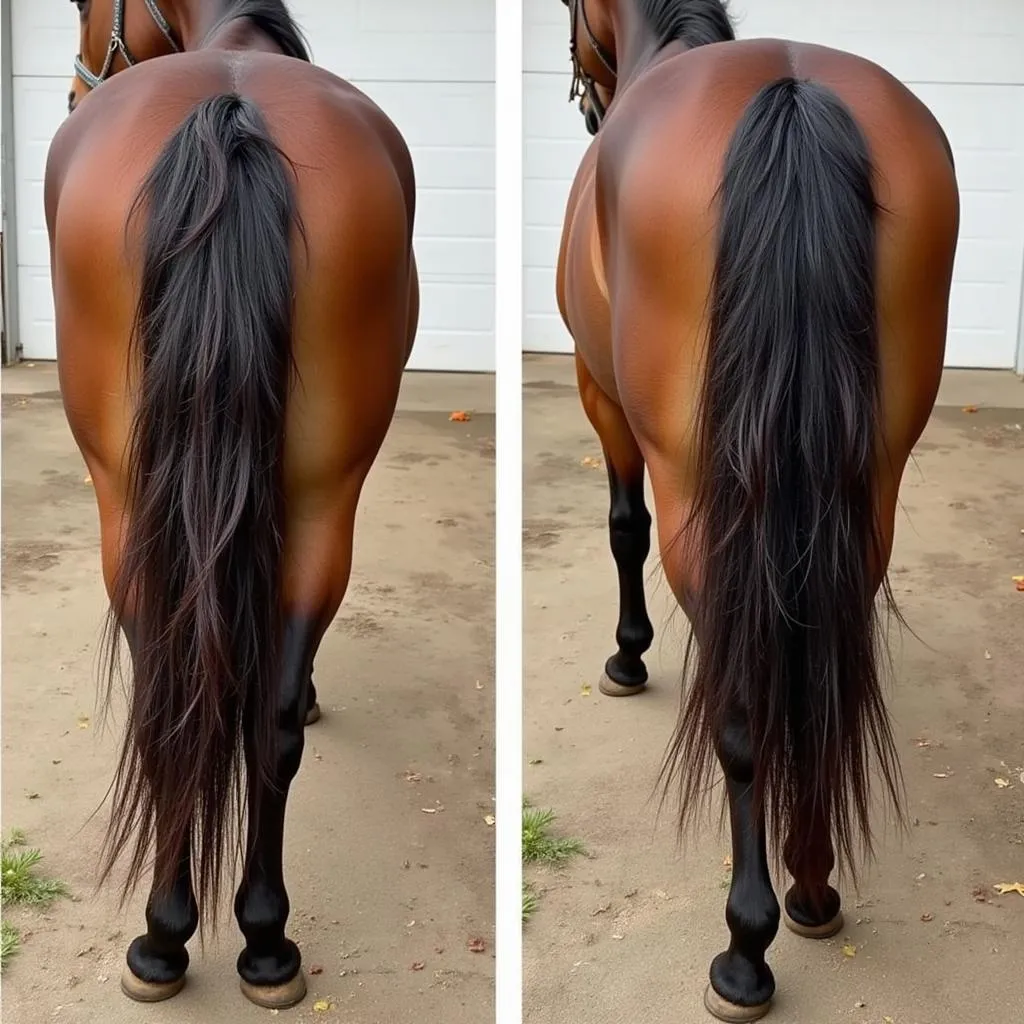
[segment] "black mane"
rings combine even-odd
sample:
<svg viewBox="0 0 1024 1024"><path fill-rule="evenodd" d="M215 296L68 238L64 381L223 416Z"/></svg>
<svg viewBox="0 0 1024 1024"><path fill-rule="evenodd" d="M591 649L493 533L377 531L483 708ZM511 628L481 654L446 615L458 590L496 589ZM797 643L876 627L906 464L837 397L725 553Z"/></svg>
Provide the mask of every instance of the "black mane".
<svg viewBox="0 0 1024 1024"><path fill-rule="evenodd" d="M311 56L306 41L283 0L225 0L223 14L212 31L216 31L227 23L242 18L247 18L279 47L284 55L311 63Z"/></svg>
<svg viewBox="0 0 1024 1024"><path fill-rule="evenodd" d="M726 0L636 0L638 8L653 30L661 48L673 42L681 41L691 48L735 39L734 28L727 10Z"/></svg>

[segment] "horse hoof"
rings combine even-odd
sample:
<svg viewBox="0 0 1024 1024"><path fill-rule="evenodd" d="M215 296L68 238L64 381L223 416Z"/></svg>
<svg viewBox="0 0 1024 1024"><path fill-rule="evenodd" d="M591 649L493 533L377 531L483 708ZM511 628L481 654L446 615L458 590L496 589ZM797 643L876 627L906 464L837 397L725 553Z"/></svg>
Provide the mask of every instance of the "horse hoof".
<svg viewBox="0 0 1024 1024"><path fill-rule="evenodd" d="M743 1024L761 1019L769 1012L771 1005L770 1001L754 1006L743 1006L730 1002L716 992L714 988L709 984L705 991L704 1004L709 1013L719 1020L731 1024Z"/></svg>
<svg viewBox="0 0 1024 1024"><path fill-rule="evenodd" d="M833 937L841 931L844 925L843 913L839 911L832 920L821 925L808 926L800 923L791 918L787 912L783 910L783 920L787 928L795 934L804 938L820 940Z"/></svg>
<svg viewBox="0 0 1024 1024"><path fill-rule="evenodd" d="M320 720L321 716L321 711L319 703L315 703L308 709L305 720L305 725L309 726Z"/></svg>
<svg viewBox="0 0 1024 1024"><path fill-rule="evenodd" d="M136 976L130 969L126 967L121 977L120 986L122 991L126 996L134 1001L144 1003L154 1003L163 1001L171 998L179 993L185 985L186 978L184 974L178 979L172 982L160 983L153 983L144 981Z"/></svg>
<svg viewBox="0 0 1024 1024"><path fill-rule="evenodd" d="M303 972L301 970L294 978L284 984L273 986L259 986L251 984L244 979L240 979L240 985L243 995L250 1001L258 1006L269 1009L284 1009L297 1005L306 996L307 988Z"/></svg>
<svg viewBox="0 0 1024 1024"><path fill-rule="evenodd" d="M646 682L634 685L624 685L617 682L610 678L607 673L603 673L599 682L599 688L600 692L608 696L615 697L621 697L630 696L641 692L647 688Z"/></svg>

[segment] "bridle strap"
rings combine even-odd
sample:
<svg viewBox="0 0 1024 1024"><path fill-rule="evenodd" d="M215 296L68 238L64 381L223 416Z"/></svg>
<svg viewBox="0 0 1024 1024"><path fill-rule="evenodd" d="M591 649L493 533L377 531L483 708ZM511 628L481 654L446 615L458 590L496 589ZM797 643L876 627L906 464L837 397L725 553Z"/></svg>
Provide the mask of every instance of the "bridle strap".
<svg viewBox="0 0 1024 1024"><path fill-rule="evenodd" d="M93 73L84 64L80 55L75 58L74 65L76 74L90 90L95 88L108 78L116 56L119 52L128 66L134 66L137 62L128 47L124 38L124 30L125 0L114 0L112 15L112 31L103 66L98 74ZM174 36L170 25L154 0L144 0L147 9L156 25L175 52L181 52L181 48Z"/></svg>
<svg viewBox="0 0 1024 1024"><path fill-rule="evenodd" d="M569 97L570 103L586 95L599 121L603 121L606 109L597 92L593 78L584 71L576 42L577 30L580 14L589 45L602 64L611 75L617 79L617 72L614 59L596 37L590 25L585 8L584 0L568 0L571 18L570 55L573 68L573 75Z"/></svg>

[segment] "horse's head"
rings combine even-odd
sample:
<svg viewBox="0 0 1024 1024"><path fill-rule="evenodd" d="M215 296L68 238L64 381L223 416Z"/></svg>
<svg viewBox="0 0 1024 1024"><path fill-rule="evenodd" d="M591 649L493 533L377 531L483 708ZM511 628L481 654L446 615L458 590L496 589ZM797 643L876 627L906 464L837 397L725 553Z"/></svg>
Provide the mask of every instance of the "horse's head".
<svg viewBox="0 0 1024 1024"><path fill-rule="evenodd" d="M587 0L562 0L570 14L570 54L573 66L573 81L570 94L571 101L579 98L580 111L584 114L587 129L592 136L596 133L614 96L617 80L614 32L606 0L589 0L589 9Z"/></svg>
<svg viewBox="0 0 1024 1024"><path fill-rule="evenodd" d="M176 33L155 0L70 0L78 9L81 24L79 53L74 62L75 74L69 94L68 110L72 112L85 94L118 71L139 62L181 50Z"/></svg>

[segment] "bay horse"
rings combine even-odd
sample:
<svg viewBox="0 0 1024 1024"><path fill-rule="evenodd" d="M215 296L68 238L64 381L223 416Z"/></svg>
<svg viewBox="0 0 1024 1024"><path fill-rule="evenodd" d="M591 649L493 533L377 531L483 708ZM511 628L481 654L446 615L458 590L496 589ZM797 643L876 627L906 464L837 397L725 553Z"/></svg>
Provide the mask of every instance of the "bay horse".
<svg viewBox="0 0 1024 1024"><path fill-rule="evenodd" d="M163 1001L182 989L190 959L185 944L215 912L223 873L242 852L242 873L233 908L246 944L236 963L244 995L262 1007L295 1005L306 993L299 949L284 933L290 907L281 864L286 801L303 752L304 726L320 714L311 676L314 656L349 584L356 502L391 422L418 321L418 282L412 243L416 186L409 149L393 123L362 92L312 63L301 35L282 0L77 0L82 30L69 111L49 150L45 181L61 394L71 430L91 474L99 510L103 577L110 600L108 699L124 631L133 669L126 734L117 771L101 881L130 850L126 894L153 861L145 931L130 944L121 989L135 1001Z"/></svg>
<svg viewBox="0 0 1024 1024"><path fill-rule="evenodd" d="M674 596L692 625L683 706L660 773L665 789L678 786L684 826L707 797L716 756L724 774L732 837L733 875L725 913L731 942L712 962L704 1006L721 1021L752 1021L768 1013L776 984L765 958L782 916L769 871L768 849L779 854L793 881L784 898L785 924L799 935L823 939L843 927L840 895L828 882L837 863L856 874L855 856L872 850L870 772L875 765L899 817L902 780L879 673L882 612L897 612L887 581L899 485L907 460L931 413L942 372L952 272L959 231L958 185L950 145L932 113L903 85L869 60L821 46L770 39L736 41L730 14L721 0L563 0L569 11L573 89L593 136L568 198L557 270L558 307L572 337L582 405L602 444L610 483L610 543L620 582L617 645L599 685L606 695L634 695L644 690L653 631L645 605L643 567L650 548L651 516L645 504L645 472L650 474L662 565Z"/></svg>

